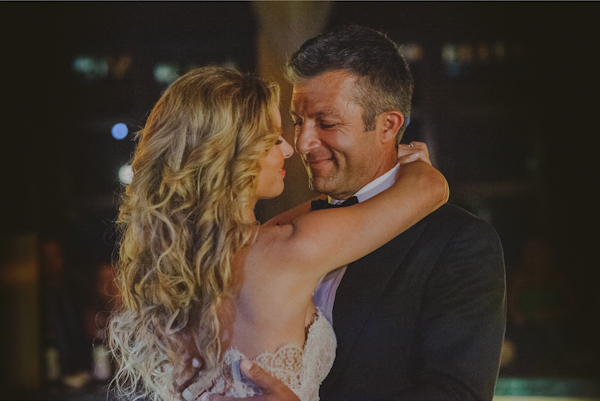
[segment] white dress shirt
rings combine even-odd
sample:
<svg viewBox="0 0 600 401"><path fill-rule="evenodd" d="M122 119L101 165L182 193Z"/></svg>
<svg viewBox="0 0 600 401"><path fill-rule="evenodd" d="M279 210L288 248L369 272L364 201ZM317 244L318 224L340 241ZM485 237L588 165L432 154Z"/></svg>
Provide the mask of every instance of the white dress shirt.
<svg viewBox="0 0 600 401"><path fill-rule="evenodd" d="M332 312L337 290L348 265L344 265L326 274L320 281L313 294L313 301L316 307L320 308L323 314L333 326ZM354 194L360 203L382 192L390 187L394 184L396 173L399 168L399 163L396 166L383 175L377 178L362 188ZM332 204L338 204L344 201L338 200L328 197L328 202Z"/></svg>

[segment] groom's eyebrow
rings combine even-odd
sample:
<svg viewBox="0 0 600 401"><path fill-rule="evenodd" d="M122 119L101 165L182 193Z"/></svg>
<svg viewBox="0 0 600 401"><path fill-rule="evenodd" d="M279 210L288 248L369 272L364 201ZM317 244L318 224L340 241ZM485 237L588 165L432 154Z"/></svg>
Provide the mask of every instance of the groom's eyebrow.
<svg viewBox="0 0 600 401"><path fill-rule="evenodd" d="M327 109L318 111L308 117L313 117L313 116L318 118L329 117L333 117L338 118L342 116L340 112L337 110L333 108L329 108ZM301 117L295 113L291 108L289 111L292 117Z"/></svg>
<svg viewBox="0 0 600 401"><path fill-rule="evenodd" d="M336 118L341 116L341 115L336 109L332 108L328 108L328 109L323 110L316 113L316 116L321 118L322 117L332 117Z"/></svg>

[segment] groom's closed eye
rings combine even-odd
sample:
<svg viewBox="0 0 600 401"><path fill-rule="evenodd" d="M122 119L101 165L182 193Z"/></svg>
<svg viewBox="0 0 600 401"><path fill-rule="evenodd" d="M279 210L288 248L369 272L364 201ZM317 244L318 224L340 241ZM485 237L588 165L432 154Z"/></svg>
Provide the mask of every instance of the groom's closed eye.
<svg viewBox="0 0 600 401"><path fill-rule="evenodd" d="M322 122L321 121L320 126L321 128L326 130L329 129L335 128L338 124L334 123L330 123L330 124Z"/></svg>

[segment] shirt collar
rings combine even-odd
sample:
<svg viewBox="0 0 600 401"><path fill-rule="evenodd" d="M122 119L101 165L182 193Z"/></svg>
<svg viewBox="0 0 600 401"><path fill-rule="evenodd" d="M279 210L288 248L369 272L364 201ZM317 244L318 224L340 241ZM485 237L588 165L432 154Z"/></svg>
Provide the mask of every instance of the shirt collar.
<svg viewBox="0 0 600 401"><path fill-rule="evenodd" d="M353 195L358 198L358 202L362 202L380 193L389 188L394 184L395 180L396 173L400 167L398 163L397 165L381 176L372 181L363 187ZM343 202L343 200L339 200L328 197L328 202L332 204L337 204Z"/></svg>

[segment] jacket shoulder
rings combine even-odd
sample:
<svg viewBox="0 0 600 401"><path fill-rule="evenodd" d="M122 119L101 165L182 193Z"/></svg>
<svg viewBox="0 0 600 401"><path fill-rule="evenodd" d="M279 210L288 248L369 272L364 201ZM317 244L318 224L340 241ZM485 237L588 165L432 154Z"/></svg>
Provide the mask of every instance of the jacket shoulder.
<svg viewBox="0 0 600 401"><path fill-rule="evenodd" d="M441 234L454 235L459 232L464 231L475 231L479 233L479 236L486 236L494 238L498 238L496 231L489 223L464 209L452 204L447 203L423 219L422 222L427 224L426 231L434 230Z"/></svg>
<svg viewBox="0 0 600 401"><path fill-rule="evenodd" d="M438 220L459 221L463 221L467 222L471 220L481 220L480 218L464 209L460 207L450 203L446 203L439 208L428 216L427 219Z"/></svg>

